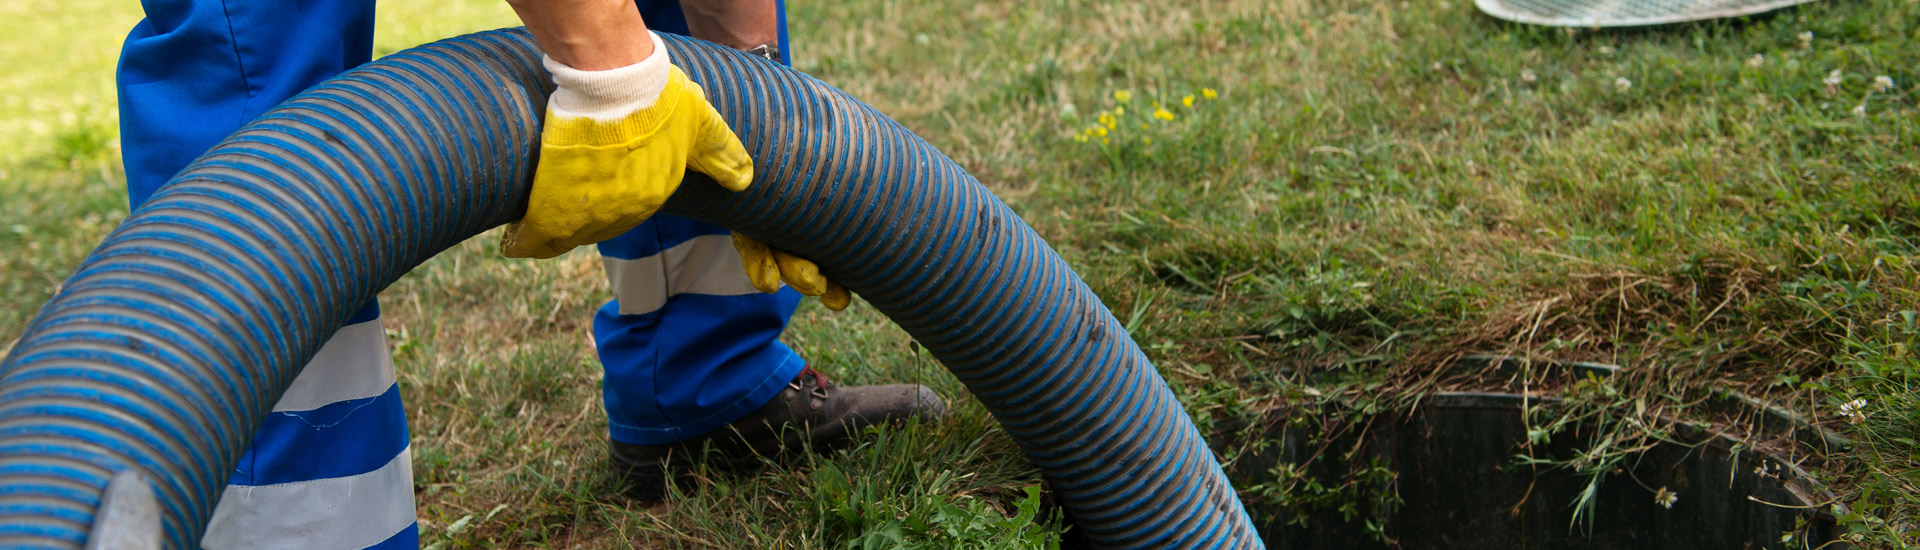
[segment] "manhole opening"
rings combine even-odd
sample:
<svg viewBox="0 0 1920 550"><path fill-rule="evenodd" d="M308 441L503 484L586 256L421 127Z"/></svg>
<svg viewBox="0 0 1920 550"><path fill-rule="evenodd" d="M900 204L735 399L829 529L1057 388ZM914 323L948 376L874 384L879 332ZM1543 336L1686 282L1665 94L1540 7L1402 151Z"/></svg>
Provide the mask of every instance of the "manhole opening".
<svg viewBox="0 0 1920 550"><path fill-rule="evenodd" d="M1594 479L1567 468L1527 465L1521 460L1527 435L1522 398L1513 394L1434 394L1411 414L1379 415L1320 444L1293 423L1282 422L1265 434L1275 444L1233 465L1233 479L1242 490L1275 479L1296 479L1280 499L1292 499L1296 516L1285 515L1288 506L1256 490L1245 500L1269 548L1302 550L1391 548L1410 549L1711 549L1820 548L1837 536L1832 517L1818 508L1829 499L1801 478L1794 467L1723 436L1696 430L1634 451L1592 484L1591 513L1576 517L1575 505ZM1533 446L1532 456L1571 459L1594 447L1594 432L1575 429ZM1346 498L1311 499L1331 491L1348 491ZM1306 475L1280 477L1288 468L1300 468Z"/></svg>

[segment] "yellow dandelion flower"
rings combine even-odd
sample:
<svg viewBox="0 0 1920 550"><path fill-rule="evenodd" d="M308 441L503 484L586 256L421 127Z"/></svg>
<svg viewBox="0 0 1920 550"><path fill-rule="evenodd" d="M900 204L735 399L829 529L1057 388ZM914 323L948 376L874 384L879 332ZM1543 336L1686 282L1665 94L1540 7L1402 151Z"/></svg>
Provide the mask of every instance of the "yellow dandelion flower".
<svg viewBox="0 0 1920 550"><path fill-rule="evenodd" d="M1154 118L1170 121L1174 120L1175 118L1174 114L1162 108L1158 108L1153 114Z"/></svg>
<svg viewBox="0 0 1920 550"><path fill-rule="evenodd" d="M1116 120L1114 116L1103 112L1098 119L1099 124L1107 128L1113 128L1116 124Z"/></svg>
<svg viewBox="0 0 1920 550"><path fill-rule="evenodd" d="M1130 90L1118 90L1113 93L1113 97L1120 103L1129 103L1132 97Z"/></svg>
<svg viewBox="0 0 1920 550"><path fill-rule="evenodd" d="M1153 142L1152 141L1150 137L1148 138L1144 138L1144 143L1149 145Z"/></svg>
<svg viewBox="0 0 1920 550"><path fill-rule="evenodd" d="M1218 95L1217 91L1211 88L1202 88L1202 96L1206 99L1217 99Z"/></svg>
<svg viewBox="0 0 1920 550"><path fill-rule="evenodd" d="M1110 140L1107 138L1103 138L1099 141L1102 145L1106 145L1110 143Z"/></svg>
<svg viewBox="0 0 1920 550"><path fill-rule="evenodd" d="M1150 129L1150 125L1147 123L1142 122L1144 123L1141 123L1141 127L1144 129Z"/></svg>
<svg viewBox="0 0 1920 550"><path fill-rule="evenodd" d="M1191 108L1194 104L1196 98L1190 94L1183 97L1182 100L1183 106Z"/></svg>
<svg viewBox="0 0 1920 550"><path fill-rule="evenodd" d="M1093 133L1094 136L1103 138L1103 142L1105 141L1105 137L1108 133L1108 129L1105 127L1095 127Z"/></svg>
<svg viewBox="0 0 1920 550"><path fill-rule="evenodd" d="M1082 133L1074 135L1074 140L1078 142L1088 142L1088 137L1085 133Z"/></svg>
<svg viewBox="0 0 1920 550"><path fill-rule="evenodd" d="M1117 107L1115 112L1116 116L1124 116L1126 111L1123 105L1122 107Z"/></svg>

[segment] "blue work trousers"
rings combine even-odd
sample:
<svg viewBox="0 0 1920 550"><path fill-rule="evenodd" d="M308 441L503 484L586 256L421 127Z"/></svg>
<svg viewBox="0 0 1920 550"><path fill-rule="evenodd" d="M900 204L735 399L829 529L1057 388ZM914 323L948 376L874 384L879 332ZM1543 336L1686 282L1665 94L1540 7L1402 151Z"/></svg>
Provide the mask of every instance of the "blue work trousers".
<svg viewBox="0 0 1920 550"><path fill-rule="evenodd" d="M800 299L790 288L769 296L751 289L723 228L664 215L600 246L615 296L594 318L593 334L607 375L603 387L612 439L635 444L671 443L711 431L770 401L803 367L801 360L777 339ZM418 548L407 428L377 303L367 305L306 366L255 438L233 475L202 543L205 548L302 549ZM123 48L118 74L123 153L131 206L134 210L190 162L244 124L304 89L371 59L374 12L373 0L144 0L146 18L132 30ZM688 32L677 1L639 1L650 28L663 32ZM780 13L783 53L786 35L784 5Z"/></svg>

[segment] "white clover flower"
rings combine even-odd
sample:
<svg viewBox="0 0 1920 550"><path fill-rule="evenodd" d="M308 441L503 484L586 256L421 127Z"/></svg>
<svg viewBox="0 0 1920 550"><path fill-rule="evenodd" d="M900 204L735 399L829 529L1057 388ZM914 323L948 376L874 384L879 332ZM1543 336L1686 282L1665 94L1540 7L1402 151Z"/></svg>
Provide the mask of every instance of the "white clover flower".
<svg viewBox="0 0 1920 550"><path fill-rule="evenodd" d="M1655 502L1661 505L1666 509L1670 509L1677 501L1678 497L1678 493L1670 490L1665 486L1656 491Z"/></svg>
<svg viewBox="0 0 1920 550"><path fill-rule="evenodd" d="M1765 56L1761 54L1755 54L1754 56L1745 61L1746 65L1751 68L1759 68L1765 64Z"/></svg>
<svg viewBox="0 0 1920 550"><path fill-rule="evenodd" d="M1880 75L1875 77L1872 89L1875 92L1885 92L1893 88L1895 84L1892 78L1886 75Z"/></svg>
<svg viewBox="0 0 1920 550"><path fill-rule="evenodd" d="M1836 86L1842 83L1843 79L1841 71L1836 69L1830 72L1824 80L1825 84L1830 87Z"/></svg>
<svg viewBox="0 0 1920 550"><path fill-rule="evenodd" d="M1612 55L1615 51L1613 47L1607 46L1602 46L1598 49L1598 53L1605 55Z"/></svg>
<svg viewBox="0 0 1920 550"><path fill-rule="evenodd" d="M1863 398L1859 398L1842 404L1839 413L1849 418L1850 423L1856 424L1862 422L1866 419L1864 408L1868 405L1868 401ZM1856 111L1863 111L1863 109L1856 109Z"/></svg>
<svg viewBox="0 0 1920 550"><path fill-rule="evenodd" d="M1631 89L1633 84L1630 80L1624 77L1618 77L1614 82L1615 89L1620 92L1625 92Z"/></svg>
<svg viewBox="0 0 1920 550"><path fill-rule="evenodd" d="M1523 69L1520 74L1520 78L1523 82L1532 83L1537 80L1537 75L1532 69Z"/></svg>
<svg viewBox="0 0 1920 550"><path fill-rule="evenodd" d="M1431 69L1435 71L1440 71L1444 69L1444 65L1439 61L1434 61L1431 65Z"/></svg>
<svg viewBox="0 0 1920 550"><path fill-rule="evenodd" d="M1804 31L1798 34L1798 38L1801 48L1810 48L1814 37L1813 33L1810 31Z"/></svg>
<svg viewBox="0 0 1920 550"><path fill-rule="evenodd" d="M1852 114L1857 117L1864 117L1866 114L1866 108L1864 104L1856 105L1851 111Z"/></svg>

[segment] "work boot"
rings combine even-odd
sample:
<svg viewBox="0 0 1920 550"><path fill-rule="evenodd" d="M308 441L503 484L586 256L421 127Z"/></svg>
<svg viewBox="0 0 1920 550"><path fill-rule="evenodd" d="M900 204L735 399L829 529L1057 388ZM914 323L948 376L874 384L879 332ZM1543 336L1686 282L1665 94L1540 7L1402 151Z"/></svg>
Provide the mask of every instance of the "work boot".
<svg viewBox="0 0 1920 550"><path fill-rule="evenodd" d="M624 476L629 496L649 503L665 498L669 475L683 490L690 489L694 461L707 449L733 466L761 457L775 457L804 448L823 451L841 447L866 426L910 420L937 421L945 417L945 402L928 387L910 384L842 387L834 384L824 375L807 366L769 403L721 428L688 440L669 444L639 445L610 441L611 460L616 473Z"/></svg>

